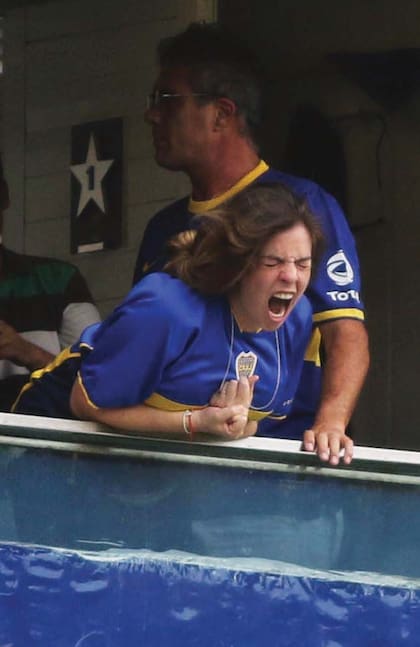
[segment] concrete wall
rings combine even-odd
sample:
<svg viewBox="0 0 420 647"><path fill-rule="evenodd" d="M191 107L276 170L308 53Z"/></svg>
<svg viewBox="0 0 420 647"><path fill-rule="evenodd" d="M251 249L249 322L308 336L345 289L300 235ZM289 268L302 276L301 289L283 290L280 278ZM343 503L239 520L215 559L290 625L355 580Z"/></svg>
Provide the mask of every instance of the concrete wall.
<svg viewBox="0 0 420 647"><path fill-rule="evenodd" d="M6 16L4 93L4 135L3 139L4 161L11 192L12 206L6 214L5 241L12 248L35 254L56 256L76 263L85 275L101 310L104 315L125 295L130 286L136 253L146 222L161 205L187 192L189 184L182 175L163 171L154 163L149 129L143 122L145 98L153 83L155 75L155 49L159 39L183 28L193 19L214 19L214 2L207 0L71 0L57 1L10 11ZM70 256L70 133L72 125L122 116L124 129L123 228L123 245L120 249L87 255Z"/></svg>
<svg viewBox="0 0 420 647"><path fill-rule="evenodd" d="M284 155L291 116L299 103L309 102L318 107L339 132L346 153L349 221L354 225L362 266L368 327L371 341L372 363L369 378L354 419L357 441L363 444L385 445L420 449L420 411L417 404L420 388L418 369L420 362L419 326L420 320L420 221L418 213L420 198L420 72L414 79L413 87L402 104L392 110L375 100L326 59L326 55L338 52L382 52L395 49L420 47L420 4L415 0L356 0L350 4L330 0L268 0L263 4L249 0L246 10L238 0L221 0L219 15L221 21L240 31L259 51L268 73L269 101L262 153L281 168L286 162Z"/></svg>

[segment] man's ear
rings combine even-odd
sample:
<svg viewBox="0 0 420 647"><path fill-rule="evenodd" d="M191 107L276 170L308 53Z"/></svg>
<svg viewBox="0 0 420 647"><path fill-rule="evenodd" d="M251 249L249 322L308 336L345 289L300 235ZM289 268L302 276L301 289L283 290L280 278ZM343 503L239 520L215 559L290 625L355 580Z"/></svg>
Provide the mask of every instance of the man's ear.
<svg viewBox="0 0 420 647"><path fill-rule="evenodd" d="M230 99L225 97L221 97L216 100L216 108L215 129L222 129L226 127L233 117L237 116L237 108L235 102Z"/></svg>
<svg viewBox="0 0 420 647"><path fill-rule="evenodd" d="M8 208L10 205L9 191L7 182L3 179L1 179L0 182L0 210L2 211Z"/></svg>

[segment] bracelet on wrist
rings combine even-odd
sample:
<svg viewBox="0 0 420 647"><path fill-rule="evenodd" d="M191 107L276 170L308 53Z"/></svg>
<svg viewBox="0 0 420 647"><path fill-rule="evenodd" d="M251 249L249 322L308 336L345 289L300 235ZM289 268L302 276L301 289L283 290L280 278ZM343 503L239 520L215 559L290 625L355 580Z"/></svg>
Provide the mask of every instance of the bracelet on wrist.
<svg viewBox="0 0 420 647"><path fill-rule="evenodd" d="M190 410L185 410L183 413L182 423L185 434L191 438L189 439L193 439L194 431L194 429L192 421L192 413L194 413Z"/></svg>

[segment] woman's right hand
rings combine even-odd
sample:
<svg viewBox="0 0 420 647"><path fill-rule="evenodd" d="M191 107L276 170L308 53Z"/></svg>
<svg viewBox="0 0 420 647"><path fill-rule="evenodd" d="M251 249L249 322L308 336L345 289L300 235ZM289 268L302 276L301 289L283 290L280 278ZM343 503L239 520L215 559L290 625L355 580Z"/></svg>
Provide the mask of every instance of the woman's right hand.
<svg viewBox="0 0 420 647"><path fill-rule="evenodd" d="M238 380L232 380L224 384L212 397L208 407L194 411L193 425L198 432L218 435L231 440L250 436L255 434L257 430L257 422L248 420L248 415L253 396L253 389L259 377L253 376L249 378L242 377Z"/></svg>

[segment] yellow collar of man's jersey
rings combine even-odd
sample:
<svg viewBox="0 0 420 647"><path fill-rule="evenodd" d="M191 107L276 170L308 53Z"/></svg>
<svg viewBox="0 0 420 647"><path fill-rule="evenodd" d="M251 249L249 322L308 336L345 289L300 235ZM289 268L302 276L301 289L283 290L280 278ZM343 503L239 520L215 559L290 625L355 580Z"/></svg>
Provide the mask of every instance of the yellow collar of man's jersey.
<svg viewBox="0 0 420 647"><path fill-rule="evenodd" d="M257 166L242 178L232 187L221 195L211 199L203 201L196 201L190 198L188 208L191 213L197 214L201 214L215 208L241 191L266 171L269 169L268 165L262 159Z"/></svg>

